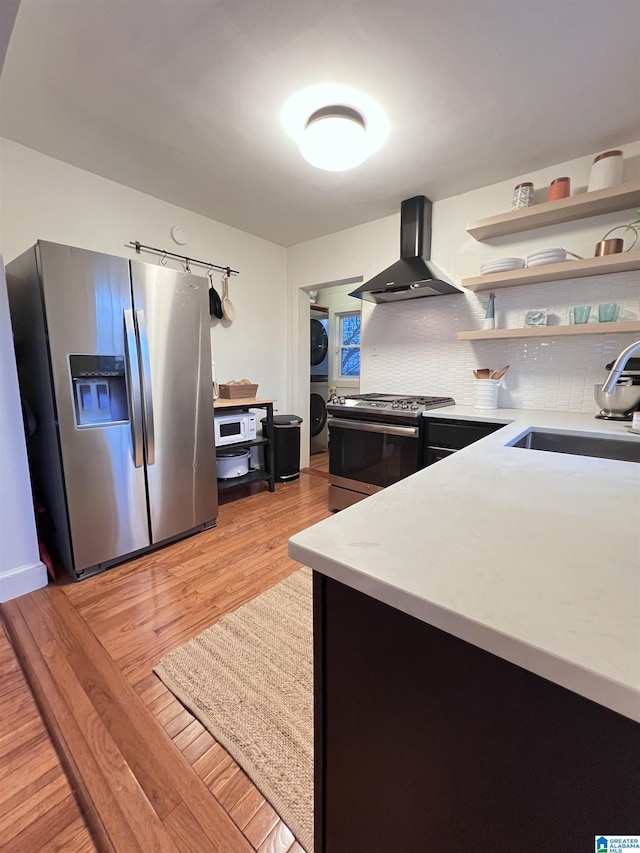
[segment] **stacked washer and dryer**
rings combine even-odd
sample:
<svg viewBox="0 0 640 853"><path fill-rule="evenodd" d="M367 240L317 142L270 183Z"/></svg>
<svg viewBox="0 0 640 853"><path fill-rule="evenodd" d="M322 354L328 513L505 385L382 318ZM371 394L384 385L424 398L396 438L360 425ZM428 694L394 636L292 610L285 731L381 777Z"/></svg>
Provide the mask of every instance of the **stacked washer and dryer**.
<svg viewBox="0 0 640 853"><path fill-rule="evenodd" d="M312 309L310 323L310 453L326 452L328 445L327 408L329 385L329 341L328 328L329 322L325 313Z"/></svg>

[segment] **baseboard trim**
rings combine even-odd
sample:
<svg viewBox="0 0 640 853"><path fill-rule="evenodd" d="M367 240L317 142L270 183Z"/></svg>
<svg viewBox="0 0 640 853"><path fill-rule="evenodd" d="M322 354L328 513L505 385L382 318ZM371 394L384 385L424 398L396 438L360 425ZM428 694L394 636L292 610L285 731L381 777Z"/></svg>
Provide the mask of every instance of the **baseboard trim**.
<svg viewBox="0 0 640 853"><path fill-rule="evenodd" d="M3 603L46 586L48 582L47 570L43 562L39 562L18 567L0 574L0 603Z"/></svg>

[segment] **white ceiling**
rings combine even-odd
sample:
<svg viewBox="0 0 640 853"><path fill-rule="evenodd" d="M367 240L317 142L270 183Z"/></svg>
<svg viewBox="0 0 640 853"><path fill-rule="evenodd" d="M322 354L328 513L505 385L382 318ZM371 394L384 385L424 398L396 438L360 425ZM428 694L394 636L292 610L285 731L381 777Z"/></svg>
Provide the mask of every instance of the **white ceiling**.
<svg viewBox="0 0 640 853"><path fill-rule="evenodd" d="M435 200L640 137L640 3L636 0L399 0L313 0L22 0L0 83L0 134L46 154L286 246L397 212L402 199L422 192ZM281 123L282 106L298 89L324 82L339 82L363 90L378 101L388 115L392 130L384 147L355 171L343 173L322 172L305 163Z"/></svg>

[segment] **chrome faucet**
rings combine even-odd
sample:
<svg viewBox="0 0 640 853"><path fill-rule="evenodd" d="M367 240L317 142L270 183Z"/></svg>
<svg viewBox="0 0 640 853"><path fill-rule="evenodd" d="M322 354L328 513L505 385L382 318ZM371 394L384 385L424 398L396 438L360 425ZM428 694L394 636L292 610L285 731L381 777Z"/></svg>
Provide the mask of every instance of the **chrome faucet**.
<svg viewBox="0 0 640 853"><path fill-rule="evenodd" d="M640 351L640 341L631 344L620 353L612 367L609 375L601 390L605 393L611 393L615 387L620 376L628 361L634 353Z"/></svg>

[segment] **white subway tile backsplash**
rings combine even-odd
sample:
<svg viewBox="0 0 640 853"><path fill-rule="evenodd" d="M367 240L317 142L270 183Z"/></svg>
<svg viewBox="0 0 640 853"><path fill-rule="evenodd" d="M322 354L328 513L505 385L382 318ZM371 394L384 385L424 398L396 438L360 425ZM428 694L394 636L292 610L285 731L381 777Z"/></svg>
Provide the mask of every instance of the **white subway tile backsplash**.
<svg viewBox="0 0 640 853"><path fill-rule="evenodd" d="M466 293L461 296L435 297L377 306L364 321L362 335L362 390L412 394L452 395L458 404L473 404L473 368L510 366L501 390L500 405L505 407L587 412L595 412L593 385L605 381L605 364L614 359L623 348L640 336L632 333L466 342L455 339L458 331L481 328L488 293ZM502 328L523 327L525 311L532 308L546 308L554 324L567 325L570 321L570 309L576 305L592 305L590 321L597 320L597 304L615 301L621 305L620 321L640 318L640 278L636 271L611 275L496 290L497 323ZM375 344L383 348L384 357L369 358L370 347Z"/></svg>

